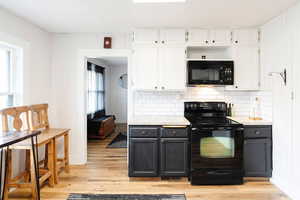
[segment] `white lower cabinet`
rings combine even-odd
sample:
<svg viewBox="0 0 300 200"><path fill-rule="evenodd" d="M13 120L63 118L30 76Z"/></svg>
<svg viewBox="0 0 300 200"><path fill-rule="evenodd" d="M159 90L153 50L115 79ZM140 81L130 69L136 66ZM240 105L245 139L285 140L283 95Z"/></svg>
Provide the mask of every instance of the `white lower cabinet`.
<svg viewBox="0 0 300 200"><path fill-rule="evenodd" d="M135 90L153 90L162 91L167 90L180 91L185 89L186 78L185 65L186 67L185 58L185 45L165 44L152 45L146 44L148 45L134 45L134 54L133 59L134 67L133 71L134 75L133 86Z"/></svg>
<svg viewBox="0 0 300 200"><path fill-rule="evenodd" d="M228 86L227 85L226 90L259 90L260 80L260 75L259 77L260 72L259 61L259 47L255 45L251 46L250 45L248 46L235 46L233 47L234 55L234 85L232 86Z"/></svg>

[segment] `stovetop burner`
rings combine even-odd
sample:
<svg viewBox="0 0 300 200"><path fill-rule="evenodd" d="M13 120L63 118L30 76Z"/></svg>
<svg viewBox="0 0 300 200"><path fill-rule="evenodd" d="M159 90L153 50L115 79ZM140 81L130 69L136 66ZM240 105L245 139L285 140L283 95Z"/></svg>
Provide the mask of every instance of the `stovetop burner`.
<svg viewBox="0 0 300 200"><path fill-rule="evenodd" d="M191 123L193 127L204 126L232 126L239 125L241 124L233 120L226 118L204 118L198 117L200 118L196 118L188 119Z"/></svg>

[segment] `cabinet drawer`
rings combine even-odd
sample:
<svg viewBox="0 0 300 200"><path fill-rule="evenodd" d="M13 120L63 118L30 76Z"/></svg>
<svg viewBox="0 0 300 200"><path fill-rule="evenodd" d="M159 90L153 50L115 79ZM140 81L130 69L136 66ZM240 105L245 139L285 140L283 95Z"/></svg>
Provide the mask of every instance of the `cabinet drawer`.
<svg viewBox="0 0 300 200"><path fill-rule="evenodd" d="M245 138L272 138L272 128L270 127L245 127L245 129L244 134Z"/></svg>
<svg viewBox="0 0 300 200"><path fill-rule="evenodd" d="M159 133L159 128L157 127L131 127L130 130L130 137L139 138L154 138L158 137Z"/></svg>
<svg viewBox="0 0 300 200"><path fill-rule="evenodd" d="M184 138L188 137L188 128L177 128L173 127L175 128L162 128L161 135L161 137L170 138Z"/></svg>

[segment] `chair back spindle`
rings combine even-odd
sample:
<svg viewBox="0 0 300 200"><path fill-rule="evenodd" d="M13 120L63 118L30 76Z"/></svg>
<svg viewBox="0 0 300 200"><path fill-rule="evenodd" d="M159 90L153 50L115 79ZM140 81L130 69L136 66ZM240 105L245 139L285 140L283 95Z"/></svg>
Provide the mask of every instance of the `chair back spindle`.
<svg viewBox="0 0 300 200"><path fill-rule="evenodd" d="M29 106L30 114L30 124L31 130L44 129L49 129L48 112L48 104L39 104L35 105Z"/></svg>

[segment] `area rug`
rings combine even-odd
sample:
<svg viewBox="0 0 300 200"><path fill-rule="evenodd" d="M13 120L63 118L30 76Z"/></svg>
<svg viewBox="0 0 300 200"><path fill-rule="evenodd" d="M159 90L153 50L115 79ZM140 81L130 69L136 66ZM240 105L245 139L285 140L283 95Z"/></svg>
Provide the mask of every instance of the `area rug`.
<svg viewBox="0 0 300 200"><path fill-rule="evenodd" d="M185 195L127 195L123 194L119 195L101 194L70 194L67 200L186 200Z"/></svg>
<svg viewBox="0 0 300 200"><path fill-rule="evenodd" d="M127 134L126 132L124 133L119 133L107 147L108 148L127 148Z"/></svg>

